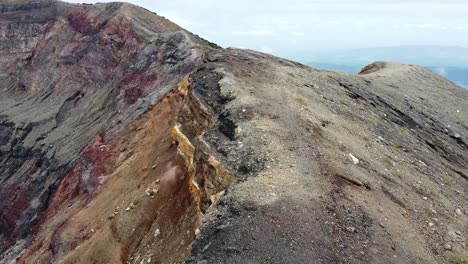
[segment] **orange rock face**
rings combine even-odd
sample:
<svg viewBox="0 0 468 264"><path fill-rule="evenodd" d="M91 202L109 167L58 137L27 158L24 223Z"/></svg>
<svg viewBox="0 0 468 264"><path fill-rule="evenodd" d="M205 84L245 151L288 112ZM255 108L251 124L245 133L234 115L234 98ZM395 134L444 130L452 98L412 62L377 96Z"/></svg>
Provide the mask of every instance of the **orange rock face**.
<svg viewBox="0 0 468 264"><path fill-rule="evenodd" d="M153 243L162 243L171 232L169 226L180 225L185 230L198 221L196 216L202 206L194 184L196 161L189 161L170 134L181 114L189 116L198 111L190 99L186 77L201 64L203 46L200 41L178 26L141 8L121 3L90 5L75 5L54 1L26 1L1 1L0 6L0 149L0 260L10 261L22 256L20 262L29 263L41 263L74 258L71 253L76 251L80 259L88 256L80 251L87 247L100 250L93 238L116 235L115 248L104 246L118 259L140 254L139 248ZM197 153L198 136L211 125L210 117L205 113L197 130L180 128L191 133L187 138L194 147L193 154ZM156 227L161 230L161 237L143 242L145 232L153 232ZM191 243L191 239L180 237L177 248L181 252ZM167 219L156 223L156 217L167 213ZM129 241L138 236L140 241ZM194 226L189 233L193 237ZM145 193L149 188L150 196Z"/></svg>
<svg viewBox="0 0 468 264"><path fill-rule="evenodd" d="M157 262L163 261L182 261L190 253L191 245L200 222L201 213L214 202L211 198L224 190L232 180L215 159L200 147L201 134L213 124L210 114L200 110L188 90L188 81L184 80L179 87L169 94L139 119L128 126L121 136L104 145L100 134L92 145L83 152L82 163L94 168L90 171L81 166L76 167L62 182L58 190L53 197L49 209L45 211L35 240L20 260L20 263L38 263L53 262L63 259L64 263L103 263L109 261L113 263L124 263L129 260L144 259ZM78 184L81 177L96 177L95 185ZM185 127L178 123L179 117L193 120L191 128ZM193 129L187 132L193 136L189 137L183 133L185 129Z"/></svg>

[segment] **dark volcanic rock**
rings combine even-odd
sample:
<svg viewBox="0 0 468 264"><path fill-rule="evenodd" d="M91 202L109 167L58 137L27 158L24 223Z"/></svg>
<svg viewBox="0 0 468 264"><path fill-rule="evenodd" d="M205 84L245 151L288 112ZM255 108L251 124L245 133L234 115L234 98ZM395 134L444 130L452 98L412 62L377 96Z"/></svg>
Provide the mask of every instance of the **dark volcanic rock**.
<svg viewBox="0 0 468 264"><path fill-rule="evenodd" d="M179 27L140 8L120 3L93 5L73 5L52 1L1 2L0 9L0 165L0 254L20 240L31 241L32 236L38 229L38 218L41 212L48 207L51 198L63 179L76 165L85 162L79 157L84 148L90 144L99 133L106 133L102 143L110 141L129 123L143 113L175 86L200 63L201 50L187 32ZM82 185L92 185L79 192L92 192L97 186L91 183L97 175L82 176Z"/></svg>
<svg viewBox="0 0 468 264"><path fill-rule="evenodd" d="M123 3L75 5L54 1L0 0L0 263L213 263L447 263L451 261L466 261L468 173L467 91L422 67L388 62L378 62L365 67L358 76L315 70L300 64L254 51L221 48L144 9ZM229 187L233 176L239 181Z"/></svg>

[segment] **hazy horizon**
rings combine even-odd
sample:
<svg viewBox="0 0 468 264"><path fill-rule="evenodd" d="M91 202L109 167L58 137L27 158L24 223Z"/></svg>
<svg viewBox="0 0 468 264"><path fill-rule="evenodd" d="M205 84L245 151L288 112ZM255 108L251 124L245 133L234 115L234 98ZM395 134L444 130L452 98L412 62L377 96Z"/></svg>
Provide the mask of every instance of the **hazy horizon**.
<svg viewBox="0 0 468 264"><path fill-rule="evenodd" d="M196 34L223 47L245 48L264 52L300 62L320 69L344 71L355 74L363 67L373 62L382 60L421 65L427 67L464 87L468 87L468 38L468 17L465 12L468 8L468 3L460 0L435 1L411 0L312 0L270 1L261 0L254 3L244 0L234 2L207 0L192 1L182 0L165 1L131 0L126 2L138 5L167 18L175 23ZM75 3L115 2L110 0L99 1L87 0L70 0Z"/></svg>
<svg viewBox="0 0 468 264"><path fill-rule="evenodd" d="M296 60L305 58L312 52L394 46L453 46L468 47L468 2L460 0L433 1L413 0L372 0L312 0L270 1L261 0L254 3L246 0L230 1L201 0L197 1L178 0L168 1L130 0L128 2L141 6L167 18L190 31L224 47L249 48ZM68 2L80 3L110 2L112 1L79 1L73 0Z"/></svg>

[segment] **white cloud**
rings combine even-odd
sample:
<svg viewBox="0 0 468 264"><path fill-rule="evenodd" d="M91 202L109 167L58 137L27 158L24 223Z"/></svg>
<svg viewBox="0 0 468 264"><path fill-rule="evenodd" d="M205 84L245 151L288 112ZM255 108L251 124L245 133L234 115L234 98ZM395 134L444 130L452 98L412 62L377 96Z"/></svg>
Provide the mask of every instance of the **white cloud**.
<svg viewBox="0 0 468 264"><path fill-rule="evenodd" d="M446 68L442 67L438 67L440 68L436 68L434 71L438 74L444 76L447 74Z"/></svg>
<svg viewBox="0 0 468 264"><path fill-rule="evenodd" d="M233 35L244 36L266 37L273 37L278 35L278 33L276 31L267 29L253 29L255 30L245 31L237 31L233 32Z"/></svg>
<svg viewBox="0 0 468 264"><path fill-rule="evenodd" d="M232 1L200 0L196 1L186 0L157 1L151 0L125 0L144 7L166 17L185 28L222 46L239 46L271 52L284 57L300 59L313 53L333 49L347 49L386 46L413 45L468 46L468 14L468 0L290 0L286 2L282 0L242 0ZM68 0L75 2L104 2L117 0ZM268 47L262 47L264 42Z"/></svg>
<svg viewBox="0 0 468 264"><path fill-rule="evenodd" d="M296 37L304 37L305 35L305 33L300 31L293 31L295 32L291 32L291 36L292 35Z"/></svg>
<svg viewBox="0 0 468 264"><path fill-rule="evenodd" d="M274 51L275 50L270 47L266 46L262 46L260 49L261 52L272 54Z"/></svg>
<svg viewBox="0 0 468 264"><path fill-rule="evenodd" d="M445 25L441 24L423 23L425 24L419 24L414 26L421 29L429 29L429 30L433 29L440 30L438 29L445 30L449 28Z"/></svg>

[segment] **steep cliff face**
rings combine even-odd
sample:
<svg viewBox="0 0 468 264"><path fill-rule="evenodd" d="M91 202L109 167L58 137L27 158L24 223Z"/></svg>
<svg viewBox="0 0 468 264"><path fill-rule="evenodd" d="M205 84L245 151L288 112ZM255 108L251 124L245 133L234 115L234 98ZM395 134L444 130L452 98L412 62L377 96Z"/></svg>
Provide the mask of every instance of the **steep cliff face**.
<svg viewBox="0 0 468 264"><path fill-rule="evenodd" d="M467 91L421 67L382 62L369 65L358 76L318 71L296 63L253 51L220 48L196 36L165 19L143 9L123 3L76 5L53 1L0 1L0 263L191 263L446 263L466 260L468 167L468 96Z"/></svg>
<svg viewBox="0 0 468 264"><path fill-rule="evenodd" d="M80 163L63 180L51 199L48 209L41 215L40 230L35 236L33 242L22 256L19 263L47 263L51 262L80 263L158 262L182 262L190 252L190 246L200 225L200 215L217 200L216 196L226 188L231 181L231 177L219 165L214 157L209 154L200 137L214 123L211 115L202 109L190 94L188 81L182 81L180 86L170 92L159 102L136 121L132 123L110 142L104 142L105 134L99 135L93 144L83 151ZM91 194L82 189L84 184L82 171L84 166L89 166L89 161L93 170L99 170L98 187Z"/></svg>
<svg viewBox="0 0 468 264"><path fill-rule="evenodd" d="M100 190L113 170L109 168L113 153L106 146L118 141L127 126L151 108L177 86L192 71L201 63L202 48L193 37L176 25L138 7L120 3L89 5L72 5L53 1L7 2L1 4L0 31L1 102L0 107L0 252L4 252L16 243L14 255L31 242L33 235L44 229L44 225L53 214L65 215L64 210L84 196L86 201L81 201L80 206L86 206ZM64 222L59 222L60 228L64 229ZM175 122L170 117L167 122ZM56 239L55 243L63 242Z"/></svg>

